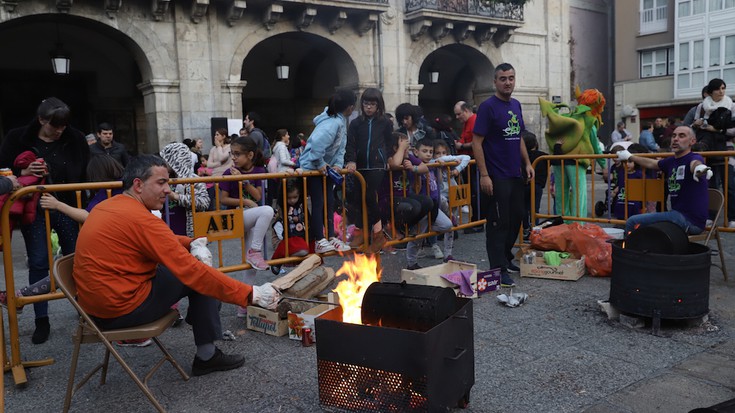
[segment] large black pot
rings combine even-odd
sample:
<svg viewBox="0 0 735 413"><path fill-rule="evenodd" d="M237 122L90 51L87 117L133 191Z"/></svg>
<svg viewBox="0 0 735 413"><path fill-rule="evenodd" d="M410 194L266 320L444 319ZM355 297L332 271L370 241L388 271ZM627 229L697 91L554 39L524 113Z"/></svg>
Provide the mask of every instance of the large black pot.
<svg viewBox="0 0 735 413"><path fill-rule="evenodd" d="M363 298L361 313L363 324L375 325L419 331L427 331L445 320L456 311L456 295L451 288L410 284L403 283L374 283L369 286Z"/></svg>
<svg viewBox="0 0 735 413"><path fill-rule="evenodd" d="M657 254L685 254L689 247L689 241L686 232L679 226L671 222L662 221L641 227L631 232L626 238L626 247L636 251L647 252Z"/></svg>
<svg viewBox="0 0 735 413"><path fill-rule="evenodd" d="M612 270L609 302L621 312L647 317L657 317L663 319L685 319L701 317L709 312L709 281L711 260L710 249L703 244L689 243L684 255L657 254L637 251L627 247L627 240L625 244L626 248L622 247L624 241L613 241L612 246Z"/></svg>

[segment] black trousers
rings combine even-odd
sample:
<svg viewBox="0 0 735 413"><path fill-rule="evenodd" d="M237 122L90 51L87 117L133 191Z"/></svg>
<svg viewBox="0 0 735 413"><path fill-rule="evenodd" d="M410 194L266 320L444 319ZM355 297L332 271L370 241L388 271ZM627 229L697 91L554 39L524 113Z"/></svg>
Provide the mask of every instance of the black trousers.
<svg viewBox="0 0 735 413"><path fill-rule="evenodd" d="M147 298L132 312L119 317L108 319L103 319L92 317L101 329L114 329L137 326L157 320L170 311L171 306L184 297L189 297L189 305L186 317L186 322L192 325L194 337L196 345L208 344L222 338L222 331L219 313L221 305L220 301L208 296L199 293L186 286L165 267L159 264L155 276L152 280L152 288Z"/></svg>
<svg viewBox="0 0 735 413"><path fill-rule="evenodd" d="M487 213L486 236L486 247L490 268L500 268L505 272L512 257L512 249L518 236L522 221L524 210L523 206L524 198L524 182L522 178L503 179L491 177L493 184L493 196L481 191L481 199Z"/></svg>

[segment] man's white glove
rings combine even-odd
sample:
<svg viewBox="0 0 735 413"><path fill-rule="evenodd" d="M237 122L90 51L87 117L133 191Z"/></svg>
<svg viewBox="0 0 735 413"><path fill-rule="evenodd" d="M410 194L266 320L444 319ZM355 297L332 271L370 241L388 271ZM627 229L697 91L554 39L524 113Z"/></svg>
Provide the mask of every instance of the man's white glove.
<svg viewBox="0 0 735 413"><path fill-rule="evenodd" d="M713 175L711 168L706 165L702 164L699 164L694 168L693 179L698 182L699 182L699 177L703 176L704 175L708 181Z"/></svg>
<svg viewBox="0 0 735 413"><path fill-rule="evenodd" d="M633 155L627 150L622 150L617 152L617 156L620 161L628 161L628 159Z"/></svg>
<svg viewBox="0 0 735 413"><path fill-rule="evenodd" d="M190 251L193 256L207 265L212 266L213 264L213 257L211 251L207 247L207 237L201 237L193 240L190 244Z"/></svg>
<svg viewBox="0 0 735 413"><path fill-rule="evenodd" d="M252 299L252 304L264 308L271 310L275 310L281 297L281 293L270 283L266 283L259 286L253 286Z"/></svg>

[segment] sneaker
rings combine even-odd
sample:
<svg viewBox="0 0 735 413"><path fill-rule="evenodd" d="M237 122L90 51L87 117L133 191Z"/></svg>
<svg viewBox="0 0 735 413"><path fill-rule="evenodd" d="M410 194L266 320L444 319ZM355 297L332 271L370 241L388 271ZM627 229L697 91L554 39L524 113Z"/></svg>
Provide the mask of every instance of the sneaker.
<svg viewBox="0 0 735 413"><path fill-rule="evenodd" d="M415 270L423 268L417 263L415 263L413 264L408 266L407 269L410 270Z"/></svg>
<svg viewBox="0 0 735 413"><path fill-rule="evenodd" d="M728 226L726 227L731 228L735 228L735 221L729 221Z"/></svg>
<svg viewBox="0 0 735 413"><path fill-rule="evenodd" d="M351 250L351 247L338 238L334 237L333 237L329 239L329 243L333 246L336 251L341 252L346 252Z"/></svg>
<svg viewBox="0 0 735 413"><path fill-rule="evenodd" d="M426 257L426 253L423 247L419 247L417 254L417 258L422 258Z"/></svg>
<svg viewBox="0 0 735 413"><path fill-rule="evenodd" d="M0 291L0 305L3 307L7 308L7 292L5 291ZM23 310L23 306L19 306L21 307L16 307L16 310L17 314L21 314ZM16 292L16 297L20 296L20 294Z"/></svg>
<svg viewBox="0 0 735 413"><path fill-rule="evenodd" d="M434 244L431 248L435 259L443 259L444 257L444 255L441 249L438 244Z"/></svg>
<svg viewBox="0 0 735 413"><path fill-rule="evenodd" d="M305 249L301 249L296 251L291 254L294 257L304 257L308 255L309 251Z"/></svg>
<svg viewBox="0 0 735 413"><path fill-rule="evenodd" d="M145 347L151 345L153 342L151 338L141 338L143 339L120 340L115 342L118 346L125 347Z"/></svg>
<svg viewBox="0 0 735 413"><path fill-rule="evenodd" d="M215 353L213 357L206 361L200 359L199 357L195 356L192 368L192 376L200 376L219 371L225 371L235 369L240 367L245 363L245 358L240 355L228 355L223 353L219 348L215 348Z"/></svg>
<svg viewBox="0 0 735 413"><path fill-rule="evenodd" d="M461 212L465 214L469 214L470 211L468 206L466 205L465 205L461 207Z"/></svg>
<svg viewBox="0 0 735 413"><path fill-rule="evenodd" d="M706 222L706 227L711 227L713 224L713 220L709 219L707 219Z"/></svg>
<svg viewBox="0 0 735 413"><path fill-rule="evenodd" d="M511 273L518 273L520 272L520 268L511 262L509 262L507 269L508 272Z"/></svg>
<svg viewBox="0 0 735 413"><path fill-rule="evenodd" d="M501 272L501 287L505 287L508 288L513 287L516 285L512 278L510 277L508 273L505 272Z"/></svg>
<svg viewBox="0 0 735 413"><path fill-rule="evenodd" d="M239 318L246 318L247 316L247 307L238 306L237 309L236 316Z"/></svg>
<svg viewBox="0 0 735 413"><path fill-rule="evenodd" d="M327 242L326 238L321 239L315 243L315 253L320 254L328 252L335 251L335 247L328 241Z"/></svg>
<svg viewBox="0 0 735 413"><path fill-rule="evenodd" d="M271 267L265 260L263 256L261 251L257 251L252 249L249 249L246 254L247 258L246 257L246 262L251 265L253 269L260 270L267 270Z"/></svg>
<svg viewBox="0 0 735 413"><path fill-rule="evenodd" d="M447 256L443 259L444 264L445 263L447 263L447 262L455 260L453 256L451 255L449 255Z"/></svg>

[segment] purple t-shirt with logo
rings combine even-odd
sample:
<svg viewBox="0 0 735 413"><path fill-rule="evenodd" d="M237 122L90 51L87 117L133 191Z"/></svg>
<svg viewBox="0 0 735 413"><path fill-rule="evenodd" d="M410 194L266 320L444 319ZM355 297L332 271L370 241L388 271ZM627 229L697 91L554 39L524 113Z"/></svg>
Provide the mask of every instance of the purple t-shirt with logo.
<svg viewBox="0 0 735 413"><path fill-rule="evenodd" d="M510 101L504 101L494 95L480 104L478 111L473 133L484 137L483 150L488 171L491 177L510 178L516 178L521 177L521 155L520 151L521 139L521 131L525 129L520 102L511 98Z"/></svg>
<svg viewBox="0 0 735 413"><path fill-rule="evenodd" d="M679 158L671 157L658 161L659 169L664 172L669 194L672 209L681 213L692 224L704 230L708 213L708 206L709 202L708 193L708 182L703 176L697 183L693 178L690 166L692 161L697 160L704 163L703 157L693 152L691 152Z"/></svg>
<svg viewBox="0 0 735 413"><path fill-rule="evenodd" d="M253 180L251 181L235 181L221 182L219 186L221 191L227 191L230 197L237 198L239 194L239 190L238 185L242 183L248 183L252 184L255 188L260 188L264 185L262 180ZM266 173L266 169L263 167L259 167L257 166L252 168L251 172L242 172L243 175L253 174L257 174ZM253 198L246 192L248 191L243 190L243 194L248 200ZM227 176L232 175L229 169L223 173L223 176Z"/></svg>

